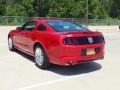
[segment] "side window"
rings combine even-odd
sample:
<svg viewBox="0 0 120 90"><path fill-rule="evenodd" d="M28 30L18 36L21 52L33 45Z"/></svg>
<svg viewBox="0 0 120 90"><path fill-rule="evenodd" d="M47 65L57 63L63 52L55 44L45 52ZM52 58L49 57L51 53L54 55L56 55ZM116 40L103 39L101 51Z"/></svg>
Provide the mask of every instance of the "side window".
<svg viewBox="0 0 120 90"><path fill-rule="evenodd" d="M30 31L32 31L36 25L36 22L34 21L30 21L32 22L26 22L28 23L24 24L22 28L25 30Z"/></svg>
<svg viewBox="0 0 120 90"><path fill-rule="evenodd" d="M46 26L42 24L40 24L37 29L39 30L37 31L45 31L46 30Z"/></svg>

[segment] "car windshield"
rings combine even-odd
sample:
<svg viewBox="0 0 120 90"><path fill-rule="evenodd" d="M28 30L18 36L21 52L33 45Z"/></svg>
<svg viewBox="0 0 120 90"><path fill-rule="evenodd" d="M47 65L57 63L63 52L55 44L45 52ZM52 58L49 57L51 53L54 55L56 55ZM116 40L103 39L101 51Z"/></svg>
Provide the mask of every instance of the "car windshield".
<svg viewBox="0 0 120 90"><path fill-rule="evenodd" d="M52 21L47 21L48 26L49 25L57 31L60 32L73 31L78 31L83 32L90 31L88 29L80 25L78 25L74 23L66 21L56 20L50 20Z"/></svg>

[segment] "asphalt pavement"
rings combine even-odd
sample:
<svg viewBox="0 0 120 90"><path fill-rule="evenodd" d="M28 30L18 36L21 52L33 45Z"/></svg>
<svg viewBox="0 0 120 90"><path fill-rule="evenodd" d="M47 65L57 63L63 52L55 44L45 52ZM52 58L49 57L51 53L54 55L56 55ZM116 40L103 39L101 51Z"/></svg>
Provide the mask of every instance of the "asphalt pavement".
<svg viewBox="0 0 120 90"><path fill-rule="evenodd" d="M102 31L105 37L106 44L105 47L105 58L102 60L100 60L93 62L77 65L69 67L64 67L56 65L51 65L51 67L46 70L42 70L37 67L33 61L33 58L19 51L17 51L13 52L9 51L7 43L7 37L8 33L11 29L17 27L9 26L0 26L0 90L120 90L120 42L120 34L119 30L115 30L118 28L115 28L111 27L113 26L109 27L113 29L106 31L106 29L103 30L103 29L99 27L99 31Z"/></svg>

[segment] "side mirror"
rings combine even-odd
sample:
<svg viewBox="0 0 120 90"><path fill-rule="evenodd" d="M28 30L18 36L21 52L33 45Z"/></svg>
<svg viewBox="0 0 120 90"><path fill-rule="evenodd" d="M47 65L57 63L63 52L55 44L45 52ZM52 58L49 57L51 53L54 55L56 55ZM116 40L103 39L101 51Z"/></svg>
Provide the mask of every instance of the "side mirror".
<svg viewBox="0 0 120 90"><path fill-rule="evenodd" d="M22 30L22 27L17 27L16 29L18 30Z"/></svg>

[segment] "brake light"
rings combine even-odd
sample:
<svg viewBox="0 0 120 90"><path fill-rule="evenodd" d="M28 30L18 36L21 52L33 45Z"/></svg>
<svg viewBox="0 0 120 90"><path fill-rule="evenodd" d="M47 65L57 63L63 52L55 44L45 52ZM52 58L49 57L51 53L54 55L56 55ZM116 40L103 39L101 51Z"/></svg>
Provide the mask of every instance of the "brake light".
<svg viewBox="0 0 120 90"><path fill-rule="evenodd" d="M79 45L79 41L77 39L73 38L66 38L63 40L63 44L68 45Z"/></svg>
<svg viewBox="0 0 120 90"><path fill-rule="evenodd" d="M86 36L84 37L67 37L63 39L63 44L68 45L81 45L94 44L101 43L105 43L104 37L102 36ZM89 39L89 37L92 41L91 43Z"/></svg>

